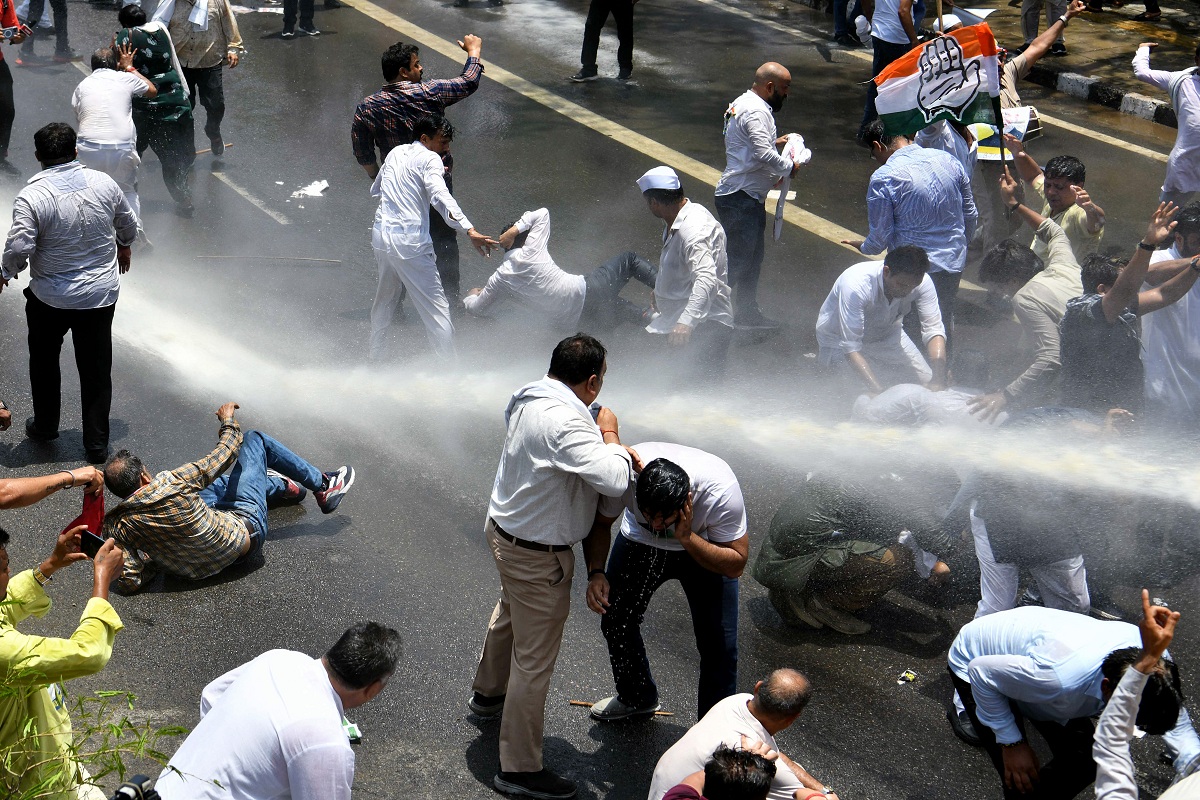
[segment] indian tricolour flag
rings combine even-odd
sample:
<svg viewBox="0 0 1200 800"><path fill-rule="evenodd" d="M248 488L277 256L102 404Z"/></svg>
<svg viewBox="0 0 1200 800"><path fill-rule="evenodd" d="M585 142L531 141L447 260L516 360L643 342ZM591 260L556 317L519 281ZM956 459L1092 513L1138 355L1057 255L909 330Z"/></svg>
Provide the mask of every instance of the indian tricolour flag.
<svg viewBox="0 0 1200 800"><path fill-rule="evenodd" d="M878 88L876 107L888 135L910 135L938 120L950 120L966 124L995 122L991 99L999 96L998 49L993 35L986 23L958 29L928 42L889 65L874 79Z"/></svg>

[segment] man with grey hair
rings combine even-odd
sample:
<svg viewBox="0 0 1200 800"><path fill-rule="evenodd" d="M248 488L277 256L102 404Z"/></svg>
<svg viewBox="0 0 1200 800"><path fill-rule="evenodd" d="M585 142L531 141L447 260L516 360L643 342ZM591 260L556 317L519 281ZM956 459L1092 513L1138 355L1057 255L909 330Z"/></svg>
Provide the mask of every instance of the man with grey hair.
<svg viewBox="0 0 1200 800"><path fill-rule="evenodd" d="M745 693L734 695L719 702L660 758L654 772L648 800L662 800L667 791L697 771L702 769L719 746L739 747L744 736L748 741L761 742L769 749L778 753L777 769L768 796L769 800L794 800L798 789L802 797L805 789L821 792L807 797L820 800L822 794L831 800L837 800L837 795L830 788L814 778L800 765L779 751L774 736L792 725L798 718L811 696L811 685L805 676L793 669L781 668L756 683L753 694Z"/></svg>
<svg viewBox="0 0 1200 800"><path fill-rule="evenodd" d="M107 47L96 50L91 59L92 72L76 87L71 100L77 123L77 159L86 167L105 173L117 183L138 219L139 234L142 230L140 203L137 192L137 175L140 159L136 147L136 132L132 115L133 97L143 97L151 101L158 95L156 86L133 67L134 48L129 42L117 47Z"/></svg>

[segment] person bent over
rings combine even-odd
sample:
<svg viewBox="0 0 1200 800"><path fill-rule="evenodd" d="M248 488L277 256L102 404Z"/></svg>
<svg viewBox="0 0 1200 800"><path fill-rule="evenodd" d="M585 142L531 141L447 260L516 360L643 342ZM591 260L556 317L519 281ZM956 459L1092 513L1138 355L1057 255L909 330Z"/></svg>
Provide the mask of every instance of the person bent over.
<svg viewBox="0 0 1200 800"><path fill-rule="evenodd" d="M333 513L355 480L354 470L347 465L325 474L259 430L243 433L234 413L239 406L230 401L216 411L220 426L218 446L207 456L178 468L151 476L138 456L122 449L105 464L104 477L107 488L124 500L106 514L102 535L114 538L126 548L124 571L117 588L127 594L142 589L146 567L155 563L171 573L195 580L205 579L236 563L245 561L261 550L267 533L267 509L276 504L299 504L310 489L323 513Z"/></svg>
<svg viewBox="0 0 1200 800"><path fill-rule="evenodd" d="M769 598L783 619L819 629L827 626L846 635L866 634L872 626L854 616L901 583L914 569L936 586L948 580L951 571L945 562L925 550L941 554L950 552L953 540L942 532L939 500L952 498L956 483L948 477L885 473L854 479L812 477L777 511L753 568L753 577L769 590Z"/></svg>

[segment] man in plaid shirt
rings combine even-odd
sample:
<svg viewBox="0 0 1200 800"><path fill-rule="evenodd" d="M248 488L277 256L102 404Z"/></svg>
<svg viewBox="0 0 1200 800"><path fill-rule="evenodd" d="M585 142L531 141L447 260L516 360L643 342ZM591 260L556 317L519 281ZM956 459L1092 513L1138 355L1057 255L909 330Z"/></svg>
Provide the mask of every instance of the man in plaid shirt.
<svg viewBox="0 0 1200 800"><path fill-rule="evenodd" d="M268 506L300 503L310 489L323 513L333 513L354 481L354 470L346 465L331 473L323 473L275 440L259 431L243 432L233 413L240 406L230 401L215 412L221 423L218 446L209 455L172 471L164 471L152 477L138 457L122 449L105 464L104 479L108 489L124 500L106 515L101 538L114 538L125 549L125 566L116 588L126 594L141 589L147 564L154 561L168 572L195 580L207 578L260 552L266 535ZM229 475L221 476L232 465Z"/></svg>
<svg viewBox="0 0 1200 800"><path fill-rule="evenodd" d="M422 81L423 70L417 45L396 43L382 55L382 72L386 82L380 91L364 99L356 108L351 133L354 155L370 178L374 179L383 161L394 147L415 142L412 130L415 121L430 114L444 115L446 107L466 98L477 90L484 69L480 60L481 38L467 33L457 44L469 55L461 75L452 79ZM445 223L438 212L430 215L430 234L433 241L438 272L451 309L460 310L459 250L455 230ZM447 187L453 192L452 176L453 156L448 152L442 155Z"/></svg>

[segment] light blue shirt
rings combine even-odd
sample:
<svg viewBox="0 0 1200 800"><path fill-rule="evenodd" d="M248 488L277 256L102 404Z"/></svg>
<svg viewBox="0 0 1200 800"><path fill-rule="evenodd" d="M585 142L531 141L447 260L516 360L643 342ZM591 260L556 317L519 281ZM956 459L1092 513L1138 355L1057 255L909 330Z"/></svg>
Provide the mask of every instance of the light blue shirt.
<svg viewBox="0 0 1200 800"><path fill-rule="evenodd" d="M1 275L7 280L13 278L28 265L30 269L30 290L43 304L62 309L92 309L106 307L116 303L119 291L119 276L116 247L130 245L137 234L137 218L117 184L106 174L85 168L76 160L43 170L32 177L14 200L13 221L3 255Z"/></svg>
<svg viewBox="0 0 1200 800"><path fill-rule="evenodd" d="M968 175L960 162L947 153L913 144L897 150L875 171L868 186L867 201L870 231L860 250L864 255L874 255L905 245L914 245L924 249L930 261L930 271L960 273L964 268L968 243L974 231L978 217Z"/></svg>
<svg viewBox="0 0 1200 800"><path fill-rule="evenodd" d="M949 650L949 666L954 675L970 684L980 722L995 732L997 742L1010 745L1023 739L1008 701L1013 700L1026 718L1064 723L1072 719L1089 718L1100 714L1106 703L1101 690L1101 663L1114 650L1142 646L1138 627L1124 622L1103 621L1072 612L1036 607L1023 607L977 618L962 628ZM1184 708L1174 729L1163 737L1178 769L1200 753L1200 741Z"/></svg>

